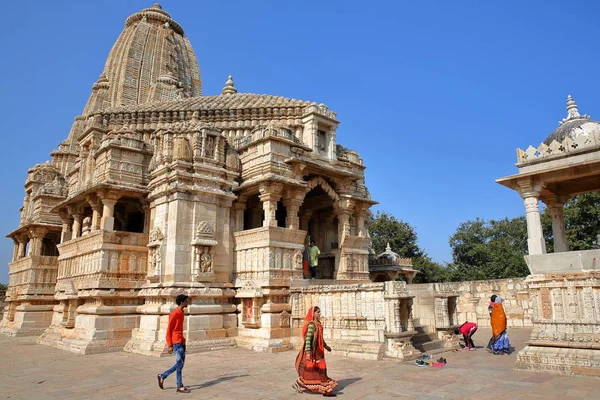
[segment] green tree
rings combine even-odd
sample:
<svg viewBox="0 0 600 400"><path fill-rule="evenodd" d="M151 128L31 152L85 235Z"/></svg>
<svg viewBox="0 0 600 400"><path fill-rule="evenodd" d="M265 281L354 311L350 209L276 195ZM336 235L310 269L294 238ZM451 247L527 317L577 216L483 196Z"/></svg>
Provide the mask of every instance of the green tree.
<svg viewBox="0 0 600 400"><path fill-rule="evenodd" d="M367 223L372 242L373 249L377 255L384 252L388 243L393 251L397 253L402 257L411 258L413 263L413 267L421 272L414 278L413 283L419 283L438 282L447 280L446 269L441 265L433 261L417 243L417 235L415 229L405 221L399 220L392 215L385 212L378 211L375 215L369 213L367 217Z"/></svg>
<svg viewBox="0 0 600 400"><path fill-rule="evenodd" d="M469 221L462 223L451 237L449 243L452 250L453 262L449 269L450 279L454 281L496 279L527 276L528 272L524 257L527 251L527 229L525 217L518 217L513 219L491 220L486 221L478 218L474 221Z"/></svg>
<svg viewBox="0 0 600 400"><path fill-rule="evenodd" d="M570 250L589 250L598 246L598 236L600 233L600 192L595 192L591 193L586 193L574 196L565 203L563 211L567 240ZM550 212L547 207L541 217L544 235L546 242L547 252L553 252L553 243L552 220Z"/></svg>

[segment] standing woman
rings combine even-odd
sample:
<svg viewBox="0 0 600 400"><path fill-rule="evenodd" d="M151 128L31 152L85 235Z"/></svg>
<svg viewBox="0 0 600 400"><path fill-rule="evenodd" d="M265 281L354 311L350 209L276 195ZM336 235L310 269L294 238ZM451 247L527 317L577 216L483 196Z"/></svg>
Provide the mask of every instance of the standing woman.
<svg viewBox="0 0 600 400"><path fill-rule="evenodd" d="M510 346L508 337L506 332L507 324L507 319L502 303L502 299L497 295L491 306L492 307L491 314L491 324L493 337L492 340L491 349L494 354L510 354Z"/></svg>
<svg viewBox="0 0 600 400"><path fill-rule="evenodd" d="M304 346L300 351L296 359L296 367L299 377L293 386L298 392L302 392L302 388L311 392L320 393L324 396L333 397L338 396L333 393L333 389L338 385L336 381L327 376L327 369L324 354L325 350L331 351L331 348L324 342L323 335L323 328L320 322L321 312L319 306L313 306L307 313L302 331L302 335L304 342Z"/></svg>

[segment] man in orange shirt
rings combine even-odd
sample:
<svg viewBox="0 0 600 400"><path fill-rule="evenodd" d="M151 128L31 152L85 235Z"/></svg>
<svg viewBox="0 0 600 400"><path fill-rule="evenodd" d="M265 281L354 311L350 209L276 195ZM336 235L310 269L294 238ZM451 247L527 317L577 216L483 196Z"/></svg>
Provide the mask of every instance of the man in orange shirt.
<svg viewBox="0 0 600 400"><path fill-rule="evenodd" d="M164 380L176 370L177 386L176 392L183 393L189 393L192 391L183 385L182 380L182 371L185 361L186 341L183 335L184 315L184 310L188 304L188 296L181 294L176 297L177 308L170 313L166 336L166 340L168 347L168 354L175 352L176 358L176 363L168 370L157 376L158 380L158 384L161 389L164 389Z"/></svg>

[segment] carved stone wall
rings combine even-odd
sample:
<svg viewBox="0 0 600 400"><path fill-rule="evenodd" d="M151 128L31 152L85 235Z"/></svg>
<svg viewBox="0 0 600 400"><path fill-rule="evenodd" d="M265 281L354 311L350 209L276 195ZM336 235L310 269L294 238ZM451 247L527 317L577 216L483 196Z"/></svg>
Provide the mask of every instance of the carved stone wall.
<svg viewBox="0 0 600 400"><path fill-rule="evenodd" d="M598 329L600 322L600 273L596 271L583 271L582 272L530 275L526 281L529 287L533 312L533 329L528 345L517 354L516 368L535 371L565 374L600 376L600 336Z"/></svg>
<svg viewBox="0 0 600 400"><path fill-rule="evenodd" d="M415 311L423 325L435 326L435 315L432 314L434 297L425 294L436 291L456 293L456 323L461 324L466 321L476 322L480 327L490 327L490 319L488 308L491 295L495 294L500 296L503 300L503 305L508 319L507 323L509 327L531 327L533 310L530 298L529 286L525 278L515 278L511 279L490 280L425 284L414 284L408 285L409 290L415 295Z"/></svg>
<svg viewBox="0 0 600 400"><path fill-rule="evenodd" d="M415 334L412 323L412 295L407 291L405 282L395 281L396 282L313 285L303 282L295 282L290 289L292 334L297 348L303 345L301 339L301 331L306 313L312 306L320 306L325 340L330 345L334 354L363 359L381 359L384 355L400 358L410 357L416 352L410 343L410 337Z"/></svg>

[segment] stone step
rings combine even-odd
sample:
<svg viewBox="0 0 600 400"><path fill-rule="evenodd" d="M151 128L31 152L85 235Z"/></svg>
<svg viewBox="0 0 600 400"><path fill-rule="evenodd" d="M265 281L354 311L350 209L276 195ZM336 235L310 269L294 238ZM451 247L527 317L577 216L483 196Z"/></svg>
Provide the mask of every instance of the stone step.
<svg viewBox="0 0 600 400"><path fill-rule="evenodd" d="M445 342L444 340L437 339L431 341L418 343L412 342L413 346L418 350L422 352L422 353L435 354L448 351L450 349L444 348Z"/></svg>
<svg viewBox="0 0 600 400"><path fill-rule="evenodd" d="M423 343L432 341L437 340L437 335L434 333L431 334L427 333L418 333L411 338L411 342L414 344L415 343Z"/></svg>

